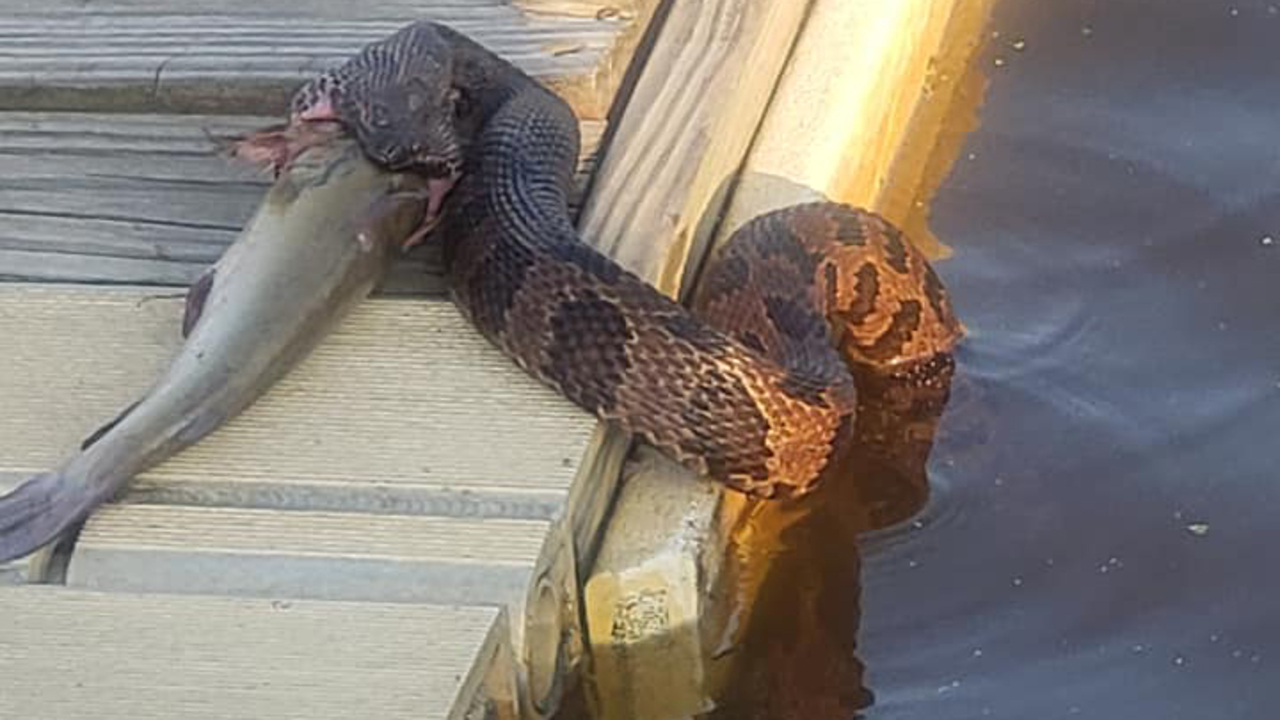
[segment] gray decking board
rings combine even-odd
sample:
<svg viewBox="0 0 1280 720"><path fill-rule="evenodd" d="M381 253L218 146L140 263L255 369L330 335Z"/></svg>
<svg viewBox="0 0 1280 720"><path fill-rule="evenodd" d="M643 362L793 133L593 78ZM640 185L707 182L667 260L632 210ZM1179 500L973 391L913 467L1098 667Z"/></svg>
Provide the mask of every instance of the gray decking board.
<svg viewBox="0 0 1280 720"><path fill-rule="evenodd" d="M0 26L0 108L204 112L268 112L282 105L289 92L303 79L346 58L365 43L383 37L409 21L424 18L444 22L472 36L532 74L575 99L580 110L598 119L614 89L596 86L596 72L630 23L619 19L527 15L504 0L453 0L437 3L349 3L332 0L306 0L294 3L256 3L243 0L219 3L215 10L193 9L184 3L120 0L86 3L77 0L29 1L8 2L4 24Z"/></svg>
<svg viewBox="0 0 1280 720"><path fill-rule="evenodd" d="M274 118L250 116L0 112L0 280L127 284L187 285L218 257L257 207L270 181L262 172L221 156L210 136L228 137L275 122ZM432 271L430 248L425 248L396 267L394 289L439 287L415 275ZM583 150L578 184L583 187L593 167L604 123L588 121L582 124Z"/></svg>
<svg viewBox="0 0 1280 720"><path fill-rule="evenodd" d="M265 599L101 593L46 586L0 589L0 703L5 717L45 720L136 720L181 718L193 720L436 720L459 718L483 691L484 669L494 657L508 653L503 615L495 608Z"/></svg>

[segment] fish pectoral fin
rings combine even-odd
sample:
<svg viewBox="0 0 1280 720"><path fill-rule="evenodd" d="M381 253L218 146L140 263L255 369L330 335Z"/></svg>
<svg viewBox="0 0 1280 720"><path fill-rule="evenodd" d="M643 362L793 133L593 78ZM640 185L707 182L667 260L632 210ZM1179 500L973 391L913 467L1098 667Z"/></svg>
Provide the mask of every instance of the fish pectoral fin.
<svg viewBox="0 0 1280 720"><path fill-rule="evenodd" d="M135 401L129 405L114 418L103 425L93 432L82 441L80 448L83 451L98 441L116 426L138 406L141 401Z"/></svg>
<svg viewBox="0 0 1280 720"><path fill-rule="evenodd" d="M211 267L203 273L191 286L187 292L182 322L182 338L187 338L196 325L203 312L205 303L213 287L216 269Z"/></svg>

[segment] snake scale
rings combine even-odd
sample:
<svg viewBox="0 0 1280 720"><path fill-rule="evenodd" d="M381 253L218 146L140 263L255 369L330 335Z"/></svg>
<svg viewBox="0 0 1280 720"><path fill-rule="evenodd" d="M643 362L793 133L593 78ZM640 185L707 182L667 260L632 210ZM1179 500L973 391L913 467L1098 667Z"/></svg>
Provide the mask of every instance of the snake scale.
<svg viewBox="0 0 1280 720"><path fill-rule="evenodd" d="M336 121L352 131L368 157L392 170L411 170L429 177L425 226L439 225L453 298L479 331L529 373L593 414L638 435L685 466L739 490L766 498L806 494L832 459L856 409L856 387L847 363L893 372L947 357L962 333L942 283L926 261L897 228L873 213L830 202L797 205L757 217L737 231L705 271L690 309L669 298L580 240L567 204L579 150L578 121L565 102L511 64L449 27L422 20L407 26L304 85L293 98L290 125Z"/></svg>

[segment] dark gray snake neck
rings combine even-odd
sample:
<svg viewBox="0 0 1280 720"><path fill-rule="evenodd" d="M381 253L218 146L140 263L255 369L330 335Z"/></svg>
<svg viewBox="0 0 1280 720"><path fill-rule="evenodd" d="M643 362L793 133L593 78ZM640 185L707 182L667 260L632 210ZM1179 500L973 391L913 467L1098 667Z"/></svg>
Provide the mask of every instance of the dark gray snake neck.
<svg viewBox="0 0 1280 720"><path fill-rule="evenodd" d="M686 466L740 490L770 497L806 492L830 460L855 408L855 387L844 360L888 367L923 361L948 351L960 333L944 291L927 263L894 228L873 214L829 202L800 206L762 216L739 231L706 274L692 313L580 240L567 204L579 147L577 119L562 100L505 61L448 27L418 22L368 49L332 74L348 106L359 109L346 120L358 126L379 91L368 77L409 77L408 66L447 66L457 140L463 170L446 206L443 233L453 297L480 332L530 373L585 409L636 434ZM371 146L387 147L374 128L364 128Z"/></svg>

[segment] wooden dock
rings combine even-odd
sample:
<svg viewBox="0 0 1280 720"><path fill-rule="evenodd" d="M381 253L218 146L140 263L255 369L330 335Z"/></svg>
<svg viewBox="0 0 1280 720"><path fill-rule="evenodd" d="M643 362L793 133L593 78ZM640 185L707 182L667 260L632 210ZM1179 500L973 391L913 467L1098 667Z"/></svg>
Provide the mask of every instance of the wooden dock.
<svg viewBox="0 0 1280 720"><path fill-rule="evenodd" d="M383 288L259 403L201 444L138 478L125 498L93 515L70 552L39 554L0 570L0 705L33 718L541 718L556 710L570 675L591 663L589 701L602 720L684 716L703 709L712 679L703 648L719 621L720 561L741 500L648 452L629 457L631 441L527 378L474 332L443 297L429 252L400 261ZM169 0L0 0L7 13L0 35L0 336L0 490L50 466L147 385L178 346L179 292L232 241L267 189L267 181L216 156L210 138L272 123L298 82L414 18L452 23L548 83L573 104L584 129L579 226L585 238L673 296L688 291L704 251L749 216L780 204L826 196L881 207L910 227L917 205L888 190L922 171L923 154L901 151L907 127L935 116L953 88L932 66L964 4L929 0L451 0L362 4L320 0L229 0L204 13Z"/></svg>
<svg viewBox="0 0 1280 720"><path fill-rule="evenodd" d="M381 296L365 303L309 358L249 411L189 451L137 478L126 497L94 514L68 553L41 553L0 569L0 704L16 716L38 718L414 718L515 717L520 701L534 711L555 705L566 652L579 647L576 552L597 534L611 486L596 482L595 421L525 376L470 328L441 293L429 252L399 263ZM0 36L0 287L0 490L57 463L89 432L144 390L179 346L180 291L233 240L262 199L270 181L219 156L212 139L275 122L299 82L419 16L447 22L490 46L565 95L582 119L585 187L615 93L654 8L653 2L585 3L454 0L439 3L225 2L206 12L163 0L6 2Z"/></svg>

